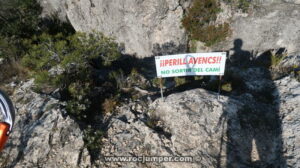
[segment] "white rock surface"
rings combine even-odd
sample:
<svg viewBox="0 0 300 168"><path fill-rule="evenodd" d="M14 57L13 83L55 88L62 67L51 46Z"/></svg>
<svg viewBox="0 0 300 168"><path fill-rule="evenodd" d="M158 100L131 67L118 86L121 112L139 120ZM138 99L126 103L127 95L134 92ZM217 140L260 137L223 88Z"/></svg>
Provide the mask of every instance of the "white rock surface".
<svg viewBox="0 0 300 168"><path fill-rule="evenodd" d="M70 167L88 167L91 163L89 154L84 145L83 134L78 125L73 119L66 115L66 111L61 108L61 103L57 100L53 99L48 96L41 95L33 92L31 87L33 83L32 79L31 81L25 83L19 88L15 92L12 97L16 108L16 120L14 125L14 129L5 148L1 155L1 167L12 167L16 168L31 167L50 167L55 168Z"/></svg>
<svg viewBox="0 0 300 168"><path fill-rule="evenodd" d="M299 152L300 148L299 139L299 121L300 83L290 76L279 80L271 84L263 84L263 87L277 86L269 91L276 97L274 103L262 103L258 101L249 92L237 97L231 97L221 96L221 100L217 100L217 94L201 89L196 89L170 95L164 100L159 99L152 103L149 108L142 108L142 110L136 111L136 103L126 105L120 109L119 114L111 120L107 137L104 141L103 156L193 156L194 162L173 163L169 162L158 163L154 162L139 163L135 162L125 163L123 162L115 163L99 161L99 165L110 167L118 167L119 164L125 167L138 167L142 165L156 167L243 167L247 168L254 167L299 167L300 163Z"/></svg>
<svg viewBox="0 0 300 168"><path fill-rule="evenodd" d="M232 35L226 43L220 44L219 48L229 49L233 47L233 41L236 39L241 39L243 42L243 50L263 52L270 49L282 48L286 48L289 55L295 53L299 53L300 43L300 23L298 18L300 17L300 6L292 4L284 3L268 3L266 4L260 5L252 11L246 16L237 15L233 17L233 21L231 25L232 31Z"/></svg>
<svg viewBox="0 0 300 168"><path fill-rule="evenodd" d="M44 13L53 13L57 12L61 15L65 15L75 29L77 31L90 32L94 30L102 32L108 36L116 38L117 41L125 44L125 53L135 55L142 57L150 56L154 54L159 54L157 50L162 50L161 48L170 47L175 51L181 52L185 51L187 40L185 31L181 26L181 20L183 16L184 7L188 6L190 0L183 0L179 1L169 0L113 0L109 1L105 0L82 0L78 1L70 0L57 1L47 0L41 0L41 3L44 8Z"/></svg>

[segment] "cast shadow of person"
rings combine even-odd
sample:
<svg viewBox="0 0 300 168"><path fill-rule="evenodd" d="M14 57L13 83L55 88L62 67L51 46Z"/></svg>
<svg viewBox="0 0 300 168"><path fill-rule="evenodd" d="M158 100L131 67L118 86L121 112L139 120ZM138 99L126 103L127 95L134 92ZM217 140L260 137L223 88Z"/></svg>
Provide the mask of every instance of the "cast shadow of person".
<svg viewBox="0 0 300 168"><path fill-rule="evenodd" d="M228 108L224 110L226 121L228 125L225 132L227 136L226 147L226 160L224 164L218 163L218 167L235 168L252 168L259 167L272 168L287 167L283 156L281 128L281 120L279 114L280 101L278 96L273 96L276 91L278 93L276 86L272 80L270 71L271 61L271 55L270 51L262 54L255 58L254 58L250 52L242 49L243 41L237 38L234 42L233 53L227 66L233 79L235 79L236 83L232 83L233 91L232 98L232 102L227 102ZM225 114L229 111L230 104L234 103L233 99L238 99L243 104L236 113L231 115ZM248 86L250 85L254 86L255 83L260 85L261 88L255 88Z"/></svg>

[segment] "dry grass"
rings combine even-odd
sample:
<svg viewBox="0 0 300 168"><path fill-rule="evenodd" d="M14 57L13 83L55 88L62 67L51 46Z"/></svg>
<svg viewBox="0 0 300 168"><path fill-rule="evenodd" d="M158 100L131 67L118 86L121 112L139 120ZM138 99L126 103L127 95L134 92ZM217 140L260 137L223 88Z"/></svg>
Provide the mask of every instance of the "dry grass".
<svg viewBox="0 0 300 168"><path fill-rule="evenodd" d="M18 62L13 62L9 63L5 63L0 66L0 84L8 83L13 81L26 79L27 75L27 70Z"/></svg>
<svg viewBox="0 0 300 168"><path fill-rule="evenodd" d="M27 77L27 70L18 63L20 62L11 62L13 63L9 63L0 65L0 89L4 91L9 95L12 95L14 90L14 88L6 84L8 84L14 81L15 82L22 81L20 80L25 80Z"/></svg>
<svg viewBox="0 0 300 168"><path fill-rule="evenodd" d="M104 115L108 114L113 112L113 111L116 107L118 104L118 102L113 98L107 98L102 105L102 110Z"/></svg>

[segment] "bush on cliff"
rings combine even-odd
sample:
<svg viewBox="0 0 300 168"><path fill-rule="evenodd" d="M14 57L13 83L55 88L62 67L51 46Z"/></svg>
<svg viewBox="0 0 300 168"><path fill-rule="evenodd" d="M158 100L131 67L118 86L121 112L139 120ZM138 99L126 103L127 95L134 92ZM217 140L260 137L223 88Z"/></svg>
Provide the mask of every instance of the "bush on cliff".
<svg viewBox="0 0 300 168"><path fill-rule="evenodd" d="M217 0L195 0L193 3L192 7L188 9L187 13L184 17L182 21L182 24L189 34L191 39L200 41L204 42L207 46L210 46L225 39L229 34L230 32L230 28L228 23L226 23L218 25L213 25L217 18L217 15L221 10L220 6Z"/></svg>
<svg viewBox="0 0 300 168"><path fill-rule="evenodd" d="M85 117L84 111L85 111L90 107L91 103L90 96L93 95L93 90L95 86L95 82L93 77L94 69L108 66L120 56L118 45L110 38L105 37L103 34L94 32L93 34L77 33L73 35L67 36L60 34L55 35L43 34L33 38L31 47L28 53L23 57L22 62L23 65L28 68L40 88L49 88L47 87L59 88L64 91L68 98L68 111L80 118Z"/></svg>
<svg viewBox="0 0 300 168"><path fill-rule="evenodd" d="M232 4L232 6L242 10L244 12L248 12L250 7L251 7L251 3L252 5L253 0L222 0L225 2Z"/></svg>
<svg viewBox="0 0 300 168"><path fill-rule="evenodd" d="M0 84L11 81L13 79L17 81L22 80L26 77L26 70L19 62L25 54L27 54L29 49L34 45L31 41L34 41L34 36L39 36L43 33L54 34L61 33L66 36L72 34L74 34L74 30L70 24L66 22L62 23L55 16L46 18L41 17L42 8L36 0L1 0L0 3L0 58L3 65L4 66L0 66ZM9 68L9 71L5 70Z"/></svg>
<svg viewBox="0 0 300 168"><path fill-rule="evenodd" d="M42 9L36 0L1 0L0 3L0 24L1 22L0 30L0 34L8 37L21 38L30 38L39 28L39 23L40 19L38 19Z"/></svg>
<svg viewBox="0 0 300 168"><path fill-rule="evenodd" d="M100 33L93 32L93 34L76 33L71 24L62 22L55 16L45 18L41 17L42 9L37 0L0 0L0 87L4 86L8 83L22 81L29 76L35 78L36 86L36 91L41 91L44 93L52 93L63 101L67 102L66 106L68 113L77 119L84 129L88 124L91 128L84 130L84 140L89 151L100 151L102 134L102 129L95 128L94 123L99 123L99 121L95 122L101 115L102 104L106 105L113 109L116 104L107 100L115 97L117 90L112 81L98 80L102 74L98 70L112 71L110 64L120 56L118 45L110 38L105 37ZM56 94L59 87L59 94ZM19 76L24 76L21 80Z"/></svg>

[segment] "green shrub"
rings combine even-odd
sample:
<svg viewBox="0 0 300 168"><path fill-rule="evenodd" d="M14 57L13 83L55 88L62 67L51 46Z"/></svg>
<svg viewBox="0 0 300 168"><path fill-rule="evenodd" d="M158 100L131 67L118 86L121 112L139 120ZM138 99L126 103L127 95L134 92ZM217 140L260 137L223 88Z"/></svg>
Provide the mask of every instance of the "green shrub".
<svg viewBox="0 0 300 168"><path fill-rule="evenodd" d="M10 38L6 37L4 37L0 35L0 85L6 83L8 83L14 80L22 80L26 78L27 72L25 68L21 65L17 59L18 57L19 52L17 47L11 42Z"/></svg>
<svg viewBox="0 0 300 168"><path fill-rule="evenodd" d="M200 28L194 32L193 37L198 40L205 42L206 46L211 46L226 39L230 31L230 27L228 23L223 23L225 24L217 25L209 25L202 28Z"/></svg>
<svg viewBox="0 0 300 168"><path fill-rule="evenodd" d="M100 33L93 32L92 34L76 33L70 23L60 21L55 15L47 18L40 17L42 10L37 0L0 0L0 59L5 62L0 67L0 86L2 89L2 82L19 81L20 77L28 73L31 77L35 78L36 87L32 88L37 92L50 93L55 89L59 88L61 100L67 102L66 108L68 113L80 121L81 126L90 125L94 125L95 117L101 115L101 105L106 97L108 97L107 92L115 92L111 88L104 86L96 82L95 70L108 66L120 56L118 46L113 39L105 37ZM101 139L104 134L102 130L93 128L89 128L84 131L84 138L85 144L91 155L96 151L100 151L101 145Z"/></svg>
<svg viewBox="0 0 300 168"><path fill-rule="evenodd" d="M142 73L141 74L139 70L138 72L138 69L134 67L134 68L131 69L131 73L129 74L127 82L128 82L128 87L131 87L136 86L142 89L146 89L150 87L150 84Z"/></svg>
<svg viewBox="0 0 300 168"><path fill-rule="evenodd" d="M21 66L19 62L7 62L1 65L0 66L0 85L12 82L17 82L26 79L27 75L27 71L25 70L23 66Z"/></svg>
<svg viewBox="0 0 300 168"><path fill-rule="evenodd" d="M251 4L251 0L239 0L238 4L238 8L240 8L243 12L247 12Z"/></svg>
<svg viewBox="0 0 300 168"><path fill-rule="evenodd" d="M91 107L91 95L94 95L93 90L95 86L95 83L92 77L93 72L96 67L94 66L100 66L104 67L109 66L111 62L119 58L120 54L118 50L118 45L111 39L104 36L103 34L94 32L93 34L78 33L68 36L61 34L54 35L44 34L34 37L31 43L31 47L26 55L22 58L22 64L29 69L32 75L35 79L35 83L42 89L48 86L55 88L59 88L65 91L67 96L67 109L69 113L74 115L79 119L84 119L88 116L85 112Z"/></svg>
<svg viewBox="0 0 300 168"><path fill-rule="evenodd" d="M93 156L92 157L98 156L101 149L103 143L102 142L102 138L105 134L105 132L100 129L98 129L86 128L84 131L84 137L83 139L85 143L85 145L89 150L89 151L93 153L89 153Z"/></svg>
<svg viewBox="0 0 300 168"><path fill-rule="evenodd" d="M150 128L155 129L157 126L159 122L159 118L157 117L151 117L147 118L147 119L145 123L147 127L148 126Z"/></svg>
<svg viewBox="0 0 300 168"><path fill-rule="evenodd" d="M39 4L36 0L1 0L0 3L0 34L4 36L18 38L30 38L39 28L39 24L40 20L39 17L42 10L42 9Z"/></svg>
<svg viewBox="0 0 300 168"><path fill-rule="evenodd" d="M221 88L223 91L230 92L232 91L232 88L231 83L226 83L222 85Z"/></svg>
<svg viewBox="0 0 300 168"><path fill-rule="evenodd" d="M194 76L194 80L203 80L204 78L204 76Z"/></svg>
<svg viewBox="0 0 300 168"><path fill-rule="evenodd" d="M185 77L175 77L174 79L176 88L178 86L179 86L183 85L187 83L187 81Z"/></svg>
<svg viewBox="0 0 300 168"><path fill-rule="evenodd" d="M166 79L164 78L152 78L154 79L150 82L152 82L152 86L160 88L160 84L164 85L166 81Z"/></svg>
<svg viewBox="0 0 300 168"><path fill-rule="evenodd" d="M210 46L225 39L230 33L230 28L228 23L226 23L218 25L213 25L217 18L217 15L221 10L220 6L217 0L195 0L191 8L188 10L187 15L185 15L182 21L182 24L189 34L192 40L196 40L204 42L207 46Z"/></svg>
<svg viewBox="0 0 300 168"><path fill-rule="evenodd" d="M70 23L66 22L61 22L55 15L50 17L40 17L41 15L42 9L37 0L1 0L0 3L0 57L4 56L10 59L7 61L17 61L27 53L29 48L32 48L32 41L33 36L38 36L44 33L48 33L52 34L62 33L66 35L74 34L74 30ZM3 41L9 44L8 48L3 45Z"/></svg>
<svg viewBox="0 0 300 168"><path fill-rule="evenodd" d="M195 40L191 40L189 44L189 52L193 53L197 52L197 41Z"/></svg>
<svg viewBox="0 0 300 168"><path fill-rule="evenodd" d="M125 83L126 78L122 69L118 69L120 70L111 71L109 74L109 79L113 81L114 81L115 84L118 90L120 90L125 87L126 87L126 81Z"/></svg>
<svg viewBox="0 0 300 168"><path fill-rule="evenodd" d="M2 36L0 36L0 58L4 59L3 60L3 61L8 62L11 60L14 60L15 57L17 57L17 51L18 53L17 49L14 44L13 45L9 38Z"/></svg>
<svg viewBox="0 0 300 168"><path fill-rule="evenodd" d="M292 72L297 81L299 81L300 83L300 66L296 65L293 65L292 70L293 68L293 72Z"/></svg>
<svg viewBox="0 0 300 168"><path fill-rule="evenodd" d="M141 74L140 74L136 68L132 68L131 71L130 75L129 76L133 83L137 84L139 82L139 78Z"/></svg>
<svg viewBox="0 0 300 168"><path fill-rule="evenodd" d="M239 9L240 9L244 12L247 12L249 9L251 5L251 1L253 0L222 0L225 2L230 3L235 6Z"/></svg>
<svg viewBox="0 0 300 168"><path fill-rule="evenodd" d="M69 85L67 90L69 94L70 97L69 98L67 101L67 111L71 114L77 117L77 119L83 120L88 118L87 117L86 111L90 108L91 104L91 101L89 96L91 95L93 86L92 85L87 79L86 82L79 81L75 81Z"/></svg>
<svg viewBox="0 0 300 168"><path fill-rule="evenodd" d="M43 34L40 36L34 38L33 43L29 51L22 60L23 65L25 66L34 73L34 76L44 76L38 81L41 83L46 83L58 87L62 87L66 84L69 84L65 82L72 82L73 78L71 77L75 77L80 79L84 78L88 78L91 72L92 64L93 60L97 59L101 62L103 66L107 66L111 64L111 62L117 59L121 55L118 51L118 47L116 43L114 43L112 39L105 37L100 33L92 34L76 33L76 34L66 37L61 34L58 34L54 36L47 34ZM52 69L58 66L62 68L64 72L62 74L52 75L48 72ZM68 80L61 80L66 79Z"/></svg>
<svg viewBox="0 0 300 168"><path fill-rule="evenodd" d="M286 55L284 54L272 54L271 57L271 66L274 67L275 67L283 60Z"/></svg>

